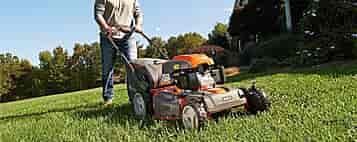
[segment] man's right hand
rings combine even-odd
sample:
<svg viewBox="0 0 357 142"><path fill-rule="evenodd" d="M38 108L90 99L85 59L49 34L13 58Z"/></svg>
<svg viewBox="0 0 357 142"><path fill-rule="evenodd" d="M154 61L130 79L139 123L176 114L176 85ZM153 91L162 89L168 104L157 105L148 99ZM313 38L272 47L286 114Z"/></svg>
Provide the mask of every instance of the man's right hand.
<svg viewBox="0 0 357 142"><path fill-rule="evenodd" d="M105 34L109 37L111 37L112 36L114 31L113 27L108 26L104 28L105 30Z"/></svg>

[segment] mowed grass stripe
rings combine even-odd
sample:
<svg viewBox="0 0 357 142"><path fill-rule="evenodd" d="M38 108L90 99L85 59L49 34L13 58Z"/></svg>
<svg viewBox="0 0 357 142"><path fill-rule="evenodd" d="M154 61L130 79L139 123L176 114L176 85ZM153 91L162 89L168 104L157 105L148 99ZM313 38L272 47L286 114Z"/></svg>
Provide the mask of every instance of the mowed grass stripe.
<svg viewBox="0 0 357 142"><path fill-rule="evenodd" d="M115 87L116 97L114 108L104 108L101 104L101 89L96 89L28 100L10 103L0 104L0 141L127 141L252 141L357 141L357 80L355 76L357 72L356 67L345 67L320 70L307 69L308 70L277 73L253 74L245 74L229 79L231 83L226 86L237 87L249 87L251 80L256 78L259 87L263 88L271 97L272 105L271 112L261 113L256 116L250 115L242 115L235 113L220 118L217 122L211 121L200 131L191 131L178 129L167 125L163 122L155 122L142 128L140 122L134 119L131 108L127 103L125 85L119 85Z"/></svg>

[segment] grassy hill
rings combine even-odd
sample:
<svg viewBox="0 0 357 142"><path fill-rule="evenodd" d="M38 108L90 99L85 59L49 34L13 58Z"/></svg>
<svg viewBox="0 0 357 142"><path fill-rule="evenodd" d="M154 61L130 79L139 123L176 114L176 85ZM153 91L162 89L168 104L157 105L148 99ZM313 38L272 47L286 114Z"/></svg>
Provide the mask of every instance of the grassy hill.
<svg viewBox="0 0 357 142"><path fill-rule="evenodd" d="M271 112L261 113L256 116L250 115L240 115L233 113L226 117L222 117L218 122L209 122L202 131L181 130L171 126L167 126L162 122L157 122L140 129L140 122L134 119L130 108L127 103L127 98L124 85L119 85L115 87L116 96L114 108L104 108L101 103L101 89L96 89L39 98L9 103L0 104L0 142L27 141L152 141L271 141L357 141L357 66L342 66L338 64L336 66L323 69L310 69L295 71L265 73L261 74L244 74L230 79L228 86L236 87L241 86L249 87L251 79L256 78L260 87L270 94L272 102Z"/></svg>

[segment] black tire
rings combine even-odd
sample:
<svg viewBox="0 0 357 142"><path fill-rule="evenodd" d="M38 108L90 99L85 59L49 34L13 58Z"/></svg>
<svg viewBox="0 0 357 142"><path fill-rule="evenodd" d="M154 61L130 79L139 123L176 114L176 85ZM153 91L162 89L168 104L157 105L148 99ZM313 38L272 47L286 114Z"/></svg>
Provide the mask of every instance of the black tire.
<svg viewBox="0 0 357 142"><path fill-rule="evenodd" d="M181 123L183 127L183 128L188 129L197 129L201 127L202 123L198 109L195 105L188 105L184 107L181 113Z"/></svg>
<svg viewBox="0 0 357 142"><path fill-rule="evenodd" d="M251 113L256 114L259 112L268 111L270 107L270 101L268 97L264 92L256 90L249 90L249 91L246 97L247 99L248 106L247 110Z"/></svg>
<svg viewBox="0 0 357 142"><path fill-rule="evenodd" d="M142 120L146 119L148 112L147 105L142 94L138 93L136 93L133 97L133 106L135 115L138 119Z"/></svg>

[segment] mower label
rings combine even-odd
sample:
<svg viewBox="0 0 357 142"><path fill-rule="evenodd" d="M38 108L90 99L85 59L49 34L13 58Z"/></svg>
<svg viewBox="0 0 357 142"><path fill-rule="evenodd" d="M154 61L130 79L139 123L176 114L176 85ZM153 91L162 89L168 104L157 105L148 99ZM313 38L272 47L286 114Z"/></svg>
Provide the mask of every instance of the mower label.
<svg viewBox="0 0 357 142"><path fill-rule="evenodd" d="M224 101L229 101L233 99L233 97L231 96L226 96L221 99Z"/></svg>
<svg viewBox="0 0 357 142"><path fill-rule="evenodd" d="M173 66L173 70L179 70L180 68L180 64L176 64Z"/></svg>

